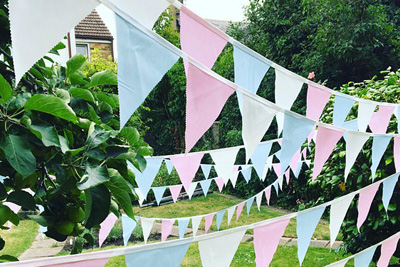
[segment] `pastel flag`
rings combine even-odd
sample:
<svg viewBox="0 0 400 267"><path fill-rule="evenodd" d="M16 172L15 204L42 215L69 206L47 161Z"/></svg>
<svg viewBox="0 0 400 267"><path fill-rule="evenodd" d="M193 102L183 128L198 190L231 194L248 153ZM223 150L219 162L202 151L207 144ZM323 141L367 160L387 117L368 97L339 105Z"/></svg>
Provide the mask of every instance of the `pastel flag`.
<svg viewBox="0 0 400 267"><path fill-rule="evenodd" d="M174 156L170 157L171 160L177 172L184 187L186 192L189 192L190 187L191 183L195 176L195 175L199 168L199 166L204 154L202 153L192 153L194 154L189 154L181 156Z"/></svg>
<svg viewBox="0 0 400 267"><path fill-rule="evenodd" d="M109 258L107 257L108 258L103 258L88 260L84 260L76 262L71 262L59 264L51 265L53 267L84 267L82 266L91 267L101 267L105 265L108 262Z"/></svg>
<svg viewBox="0 0 400 267"><path fill-rule="evenodd" d="M249 215L251 207L254 201L254 197L251 198L246 201L247 215Z"/></svg>
<svg viewBox="0 0 400 267"><path fill-rule="evenodd" d="M371 119L369 123L370 130L374 133L382 133L380 134L386 133L389 123L395 108L394 106L386 106L380 105L378 111L372 114Z"/></svg>
<svg viewBox="0 0 400 267"><path fill-rule="evenodd" d="M128 1L122 0L111 0L117 7L125 12L137 21L144 25L147 29L152 29L154 24L162 12L170 5L167 1L159 0L146 0L144 3L140 0L132 0Z"/></svg>
<svg viewBox="0 0 400 267"><path fill-rule="evenodd" d="M174 222L175 222L175 219L164 219L162 220L161 231L161 239L162 241L166 241L167 237L171 234Z"/></svg>
<svg viewBox="0 0 400 267"><path fill-rule="evenodd" d="M143 194L139 188L136 188L134 189L136 194L138 197L138 201L140 205L141 207L143 203L145 199L145 198Z"/></svg>
<svg viewBox="0 0 400 267"><path fill-rule="evenodd" d="M207 233L213 221L213 219L215 215L215 213L212 213L205 216L205 232Z"/></svg>
<svg viewBox="0 0 400 267"><path fill-rule="evenodd" d="M12 45L12 53L16 77L15 84L18 84L24 73L30 69L34 63L42 57L56 45L75 26L100 3L95 0L88 0L84 1L78 0L65 1L61 0L42 0L40 1L9 1L9 14ZM58 14L53 16L47 14Z"/></svg>
<svg viewBox="0 0 400 267"><path fill-rule="evenodd" d="M212 151L209 153L212 159L215 163L214 167L218 175L218 176L222 178L225 184L227 184L227 183L235 173L233 170L234 164L236 160L237 155L240 148L238 147L234 147L230 148Z"/></svg>
<svg viewBox="0 0 400 267"><path fill-rule="evenodd" d="M274 164L272 166L276 175L278 178L282 176L281 167L282 166L278 163Z"/></svg>
<svg viewBox="0 0 400 267"><path fill-rule="evenodd" d="M270 153L272 145L272 142L266 142L258 145L255 151L251 157L251 159L253 166L256 171L258 176L260 179L262 178L264 169Z"/></svg>
<svg viewBox="0 0 400 267"><path fill-rule="evenodd" d="M315 149L314 165L313 172L312 181L314 181L321 171L325 163L328 159L337 143L343 135L343 132L331 129L320 125L318 129L316 144Z"/></svg>
<svg viewBox="0 0 400 267"><path fill-rule="evenodd" d="M302 213L297 216L297 228L296 230L298 238L298 255L299 261L301 266L309 246L312 236L319 221L323 213L324 213L325 207L320 208L316 209L309 212Z"/></svg>
<svg viewBox="0 0 400 267"><path fill-rule="evenodd" d="M181 239L184 238L184 237L186 230L188 227L190 220L189 218L181 218L183 219L178 219L179 234L179 238Z"/></svg>
<svg viewBox="0 0 400 267"><path fill-rule="evenodd" d="M173 169L173 165L171 161L166 159L163 161L165 162L168 173L168 174L172 174L171 173Z"/></svg>
<svg viewBox="0 0 400 267"><path fill-rule="evenodd" d="M342 127L351 109L354 105L355 104L355 100L351 99L351 98L338 95L335 95L334 107L333 116L333 125L337 126Z"/></svg>
<svg viewBox="0 0 400 267"><path fill-rule="evenodd" d="M255 261L257 266L269 266L275 253L278 246L279 242L282 237L287 226L291 219L287 219L263 226L257 227L254 228L254 248L256 257Z"/></svg>
<svg viewBox="0 0 400 267"><path fill-rule="evenodd" d="M400 137L394 137L394 152L393 150L394 160L396 172L400 172Z"/></svg>
<svg viewBox="0 0 400 267"><path fill-rule="evenodd" d="M358 130L361 132L365 132L373 114L376 107L376 105L371 102L367 102L361 101L359 102L358 113Z"/></svg>
<svg viewBox="0 0 400 267"><path fill-rule="evenodd" d="M207 180L209 177L212 165L208 164L202 164L200 165L204 175Z"/></svg>
<svg viewBox="0 0 400 267"><path fill-rule="evenodd" d="M258 210L260 211L260 209L262 201L263 192L261 192L257 194L256 197L256 202Z"/></svg>
<svg viewBox="0 0 400 267"><path fill-rule="evenodd" d="M330 247L332 248L333 245L339 232L341 226L346 214L349 207L354 197L354 194L349 194L349 195L342 197L339 201L335 202L331 205L330 214L330 222L329 226L330 232Z"/></svg>
<svg viewBox="0 0 400 267"><path fill-rule="evenodd" d="M373 138L372 151L372 160L371 171L372 181L374 181L375 176L377 168L386 150L391 139L391 136L374 136Z"/></svg>
<svg viewBox="0 0 400 267"><path fill-rule="evenodd" d="M214 27L215 32L206 27L209 25L207 21L197 15L184 6L182 6L180 12L180 23L181 27L180 30L181 46L183 51L206 66L210 70L225 46L229 37L222 31ZM187 62L185 62L185 69L187 70L188 66Z"/></svg>
<svg viewBox="0 0 400 267"><path fill-rule="evenodd" d="M177 62L180 57L141 31L121 17L116 14L116 25L118 40L117 45L119 57L118 58L118 90L120 110L120 128L123 128L133 113L143 102L150 92L158 83L169 69Z"/></svg>
<svg viewBox="0 0 400 267"><path fill-rule="evenodd" d="M361 226L364 222L368 215L372 202L377 191L379 187L380 183L376 183L362 189L359 194L358 213L357 223L357 227L359 231Z"/></svg>
<svg viewBox="0 0 400 267"><path fill-rule="evenodd" d="M353 165L358 155L364 144L368 139L369 135L366 134L361 132L357 132L349 131L348 134L346 142L346 155L345 176L345 181L346 181L351 168Z"/></svg>
<svg viewBox="0 0 400 267"><path fill-rule="evenodd" d="M206 180L200 181L200 184L202 189L205 196L207 196L211 182L213 180L209 179L211 180Z"/></svg>
<svg viewBox="0 0 400 267"><path fill-rule="evenodd" d="M228 227L230 223L232 218L235 211L236 206L234 206L227 209L227 217L228 215L227 221Z"/></svg>
<svg viewBox="0 0 400 267"><path fill-rule="evenodd" d="M125 255L125 259L127 267L134 267L138 266L145 267L162 267L166 266L171 267L179 267L190 245L190 242L180 245L164 247L156 249L149 249L134 253Z"/></svg>
<svg viewBox="0 0 400 267"><path fill-rule="evenodd" d="M284 175L285 176L287 185L289 185L290 179L290 169L287 169Z"/></svg>
<svg viewBox="0 0 400 267"><path fill-rule="evenodd" d="M297 167L295 173L294 171L294 175L297 179L301 171L303 162L302 163L301 161L297 163Z"/></svg>
<svg viewBox="0 0 400 267"><path fill-rule="evenodd" d="M235 171L235 173L234 171L230 179L232 184L233 188L235 188L237 180L239 173L239 171Z"/></svg>
<svg viewBox="0 0 400 267"><path fill-rule="evenodd" d="M186 108L186 124L185 137L186 147L185 152L188 153L194 146L204 133L210 128L217 118L230 95L235 91L226 84L209 75L188 62L187 73L187 84L186 95L187 99ZM192 29L193 34L198 34Z"/></svg>
<svg viewBox="0 0 400 267"><path fill-rule="evenodd" d="M122 215L122 226L123 234L124 246L127 246L129 239L132 234L133 230L136 228L137 224L137 222L131 218L125 215Z"/></svg>
<svg viewBox="0 0 400 267"><path fill-rule="evenodd" d="M160 203L166 189L166 187L153 187L152 189L154 193L157 204L160 205Z"/></svg>
<svg viewBox="0 0 400 267"><path fill-rule="evenodd" d="M242 167L241 171L242 175L246 182L247 183L249 182L251 178L252 168L251 166L245 166L247 167Z"/></svg>
<svg viewBox="0 0 400 267"><path fill-rule="evenodd" d="M100 248L107 237L114 225L117 220L118 219L114 213L110 213L104 221L100 224L99 237L99 246Z"/></svg>
<svg viewBox="0 0 400 267"><path fill-rule="evenodd" d="M278 106L287 110L290 110L294 101L295 101L303 85L303 81L295 76L281 71L282 70L275 69L276 80L275 81L275 102ZM282 130L283 123L283 117L285 121L286 119L283 113L277 113L278 132L278 136Z"/></svg>
<svg viewBox="0 0 400 267"><path fill-rule="evenodd" d="M219 231L220 227L220 226L222 222L222 220L225 214L226 210L220 210L222 211L218 211L216 214L216 218L217 228Z"/></svg>
<svg viewBox="0 0 400 267"><path fill-rule="evenodd" d="M302 155L304 160L308 159L307 158L307 147L305 147L302 151Z"/></svg>
<svg viewBox="0 0 400 267"><path fill-rule="evenodd" d="M17 214L21 208L22 207L12 202L4 202L1 204L3 204L9 207L13 212Z"/></svg>
<svg viewBox="0 0 400 267"><path fill-rule="evenodd" d="M283 136L281 154L281 160L280 158L282 172L286 171L287 167L288 167L293 156L301 147L307 137L313 129L314 127L313 123L307 119L299 119L285 113Z"/></svg>
<svg viewBox="0 0 400 267"><path fill-rule="evenodd" d="M276 110L261 103L246 95L244 95L243 98L242 121L242 136L246 152L246 164L251 157L257 148L257 147L260 142L268 129L277 112Z"/></svg>
<svg viewBox="0 0 400 267"><path fill-rule="evenodd" d="M160 168L161 164L163 160L162 158L152 157L154 158L148 158L146 159L147 163L145 170L142 172L138 171L130 162L128 162L128 166L129 166L134 170L135 174L135 180L139 188L142 193L144 198L146 198L148 193L155 178Z"/></svg>
<svg viewBox="0 0 400 267"><path fill-rule="evenodd" d="M222 178L218 177L219 178L215 178L214 180L217 185L220 192L221 192L224 186L224 180Z"/></svg>
<svg viewBox="0 0 400 267"><path fill-rule="evenodd" d="M388 178L383 181L383 190L382 199L383 205L386 211L387 212L388 212L388 208L391 197L392 199L393 192L398 180L399 174L397 173Z"/></svg>
<svg viewBox="0 0 400 267"><path fill-rule="evenodd" d="M233 54L234 60L235 83L241 87L255 94L259 88L260 84L268 70L270 66L266 63L244 51L235 45L234 48ZM240 110L242 113L243 107L243 94L236 90Z"/></svg>
<svg viewBox="0 0 400 267"><path fill-rule="evenodd" d="M311 83L308 84L307 97L307 102L306 117L311 119L314 120L318 121L323 111L325 106L329 99L331 95L331 93L327 91L321 89Z"/></svg>
<svg viewBox="0 0 400 267"><path fill-rule="evenodd" d="M300 160L301 156L300 152L300 148L298 151L296 151L291 160L290 165L291 170L292 168L293 173L296 173L297 172L298 164Z"/></svg>
<svg viewBox="0 0 400 267"><path fill-rule="evenodd" d="M237 222L242 212L244 206L246 202L242 202L237 205L236 216L236 220Z"/></svg>
<svg viewBox="0 0 400 267"><path fill-rule="evenodd" d="M199 182L194 182L193 184L192 182L189 188L189 191L187 193L190 200L192 196L197 187L198 183Z"/></svg>
<svg viewBox="0 0 400 267"><path fill-rule="evenodd" d="M175 204L177 200L181 191L182 187L182 185L175 185L173 186L169 186L169 188L172 198L174 202Z"/></svg>
<svg viewBox="0 0 400 267"><path fill-rule="evenodd" d="M277 197L279 194L279 182L278 184L279 177L272 185L274 188L276 192Z"/></svg>
<svg viewBox="0 0 400 267"><path fill-rule="evenodd" d="M153 226L155 219L153 218L142 218L140 219L141 221L142 229L144 241L145 241L145 244L147 244L147 241Z"/></svg>
<svg viewBox="0 0 400 267"><path fill-rule="evenodd" d="M196 234L198 230L200 223L203 217L204 216L195 216L197 217L192 217L192 222L193 236L196 236Z"/></svg>
<svg viewBox="0 0 400 267"><path fill-rule="evenodd" d="M234 232L206 240L202 240L198 242L199 250L202 263L202 266L207 267L216 267L214 266L223 267L229 267L233 258L244 235L246 230L239 230Z"/></svg>
<svg viewBox="0 0 400 267"><path fill-rule="evenodd" d="M345 267L345 266L347 263L349 259L346 259L336 262L330 264L325 267Z"/></svg>
<svg viewBox="0 0 400 267"><path fill-rule="evenodd" d="M381 255L378 261L377 266L378 267L385 267L389 265L389 263L390 259L396 250L397 249L397 245L399 238L400 237L394 237L396 238L392 238L382 243L381 248Z"/></svg>
<svg viewBox="0 0 400 267"><path fill-rule="evenodd" d="M268 206L269 205L270 205L271 188L271 186L269 186L264 190Z"/></svg>
<svg viewBox="0 0 400 267"><path fill-rule="evenodd" d="M362 267L369 266L375 252L376 248L376 246L374 246L362 252L355 256L354 261L354 266L357 267Z"/></svg>

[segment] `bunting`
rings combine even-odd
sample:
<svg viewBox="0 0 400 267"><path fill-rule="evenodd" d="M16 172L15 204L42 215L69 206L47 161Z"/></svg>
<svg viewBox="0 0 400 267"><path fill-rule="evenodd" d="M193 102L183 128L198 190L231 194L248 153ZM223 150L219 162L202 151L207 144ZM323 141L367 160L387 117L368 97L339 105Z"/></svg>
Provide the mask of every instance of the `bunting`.
<svg viewBox="0 0 400 267"><path fill-rule="evenodd" d="M117 218L115 214L111 213L110 213L104 221L100 224L99 237L99 246L100 248L107 237L114 225L118 218Z"/></svg>
<svg viewBox="0 0 400 267"><path fill-rule="evenodd" d="M205 181L201 181L200 184L204 194L204 196L207 196L211 183L212 180L203 180Z"/></svg>
<svg viewBox="0 0 400 267"><path fill-rule="evenodd" d="M198 230L200 223L203 217L204 216L195 216L197 217L192 217L192 222L193 236L196 236L196 234Z"/></svg>
<svg viewBox="0 0 400 267"><path fill-rule="evenodd" d="M251 158L252 163L254 168L255 169L260 180L262 180L265 167L267 160L269 156L272 145L272 143L268 142L264 143L259 144L257 148Z"/></svg>
<svg viewBox="0 0 400 267"><path fill-rule="evenodd" d="M166 189L166 187L153 187L152 189L154 193L157 204L158 205L160 205L161 200Z"/></svg>
<svg viewBox="0 0 400 267"><path fill-rule="evenodd" d="M185 218L181 218L183 219L178 219L179 234L179 238L181 239L184 238L184 237L186 230L188 227L190 220L191 219Z"/></svg>
<svg viewBox="0 0 400 267"><path fill-rule="evenodd" d="M130 162L128 162L128 166L130 166L135 172L135 180L142 194L144 199L146 198L148 193L155 178L160 168L161 164L163 160L162 158L148 158L147 161L146 169L142 172L138 171Z"/></svg>
<svg viewBox="0 0 400 267"><path fill-rule="evenodd" d="M398 180L399 174L397 173L386 179L382 182L383 186L382 200L384 208L385 208L386 212L388 212L388 208L391 197L392 199L393 192Z"/></svg>
<svg viewBox="0 0 400 267"><path fill-rule="evenodd" d="M392 137L388 136L374 136L373 138L372 151L372 160L371 171L372 181L374 181L376 171L378 166L389 143Z"/></svg>
<svg viewBox="0 0 400 267"><path fill-rule="evenodd" d="M137 222L131 218L125 215L122 215L122 222L123 234L124 246L127 246L127 244L131 235L132 235L133 230L136 228L137 224Z"/></svg>
<svg viewBox="0 0 400 267"><path fill-rule="evenodd" d="M377 266L380 267L385 267L389 265L389 263L390 259L396 250L397 249L397 245L399 238L400 237L396 237L388 240L384 242L383 243L381 247L381 255L378 261Z"/></svg>
<svg viewBox="0 0 400 267"><path fill-rule="evenodd" d="M359 231L361 226L364 222L368 215L369 210L375 195L379 187L380 183L375 183L366 188L362 189L359 194L358 213L357 223L357 227Z"/></svg>
<svg viewBox="0 0 400 267"><path fill-rule="evenodd" d="M375 109L376 105L370 102L359 101L358 114L358 130L361 132L365 132L373 114Z"/></svg>
<svg viewBox="0 0 400 267"><path fill-rule="evenodd" d="M306 117L316 121L318 121L323 111L325 106L329 99L331 95L331 93L327 91L321 89L312 83L309 83L308 87L307 96L307 102Z"/></svg>
<svg viewBox="0 0 400 267"><path fill-rule="evenodd" d="M174 222L175 222L175 219L164 219L162 220L161 231L161 239L162 241L166 241L167 237L171 234Z"/></svg>
<svg viewBox="0 0 400 267"><path fill-rule="evenodd" d="M330 222L329 226L330 232L330 247L332 248L333 245L339 232L341 226L346 214L349 207L353 199L355 194L349 194L341 199L341 200L331 205L330 216Z"/></svg>
<svg viewBox="0 0 400 267"><path fill-rule="evenodd" d="M382 133L380 134L386 133L390 120L394 111L394 107L392 106L381 106L383 105L379 106L379 110L372 115L371 118L369 125L370 128L373 133Z"/></svg>
<svg viewBox="0 0 400 267"><path fill-rule="evenodd" d="M340 95L335 95L334 109L333 114L333 125L340 126L338 127L343 127L343 125L345 121L348 114L355 103L355 100L354 100L350 98L344 97Z"/></svg>
<svg viewBox="0 0 400 267"><path fill-rule="evenodd" d="M362 267L369 266L370 263L372 259L376 249L376 246L364 251L355 257L354 260L355 267Z"/></svg>
<svg viewBox="0 0 400 267"><path fill-rule="evenodd" d="M207 180L209 177L212 165L206 164L202 164L200 165L204 175Z"/></svg>
<svg viewBox="0 0 400 267"><path fill-rule="evenodd" d="M173 185L175 186L170 186L169 188L172 198L174 202L175 204L177 200L181 191L182 187L182 185Z"/></svg>
<svg viewBox="0 0 400 267"><path fill-rule="evenodd" d="M226 212L226 210L220 210L222 211L218 211L216 214L216 217L217 229L220 230L220 225L221 227L222 220Z"/></svg>
<svg viewBox="0 0 400 267"><path fill-rule="evenodd" d="M348 134L346 142L346 155L345 176L345 181L346 181L349 174L350 170L354 163L360 151L364 144L368 139L369 135L359 132L348 132Z"/></svg>
<svg viewBox="0 0 400 267"><path fill-rule="evenodd" d="M151 218L140 218L142 227L143 236L145 244L147 244L147 241L153 226L155 219Z"/></svg>
<svg viewBox="0 0 400 267"><path fill-rule="evenodd" d="M216 150L209 153L212 159L215 163L214 167L219 177L222 178L224 183L227 184L227 183L237 172L233 172L233 167L236 160L238 151L239 151L239 147L234 147L232 148L220 150Z"/></svg>
<svg viewBox="0 0 400 267"><path fill-rule="evenodd" d="M212 214L209 214L204 217L205 219L205 232L207 233L213 221L213 219L215 215L215 213L210 213Z"/></svg>
<svg viewBox="0 0 400 267"><path fill-rule="evenodd" d="M174 166L179 176L184 188L186 192L189 192L190 187L191 183L194 178L196 173L199 169L200 163L204 155L203 153L193 153L195 154L190 154L182 156L174 156L170 157L170 159Z"/></svg>

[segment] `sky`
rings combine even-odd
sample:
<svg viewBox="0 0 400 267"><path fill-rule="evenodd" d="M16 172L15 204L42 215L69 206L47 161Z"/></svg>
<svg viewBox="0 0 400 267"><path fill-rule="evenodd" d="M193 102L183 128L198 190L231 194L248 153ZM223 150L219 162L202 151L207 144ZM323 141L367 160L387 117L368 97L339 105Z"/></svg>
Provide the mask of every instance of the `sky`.
<svg viewBox="0 0 400 267"><path fill-rule="evenodd" d="M184 0L185 5L190 9L202 17L207 19L211 19L233 21L241 21L244 19L243 10L243 6L249 5L249 0Z"/></svg>

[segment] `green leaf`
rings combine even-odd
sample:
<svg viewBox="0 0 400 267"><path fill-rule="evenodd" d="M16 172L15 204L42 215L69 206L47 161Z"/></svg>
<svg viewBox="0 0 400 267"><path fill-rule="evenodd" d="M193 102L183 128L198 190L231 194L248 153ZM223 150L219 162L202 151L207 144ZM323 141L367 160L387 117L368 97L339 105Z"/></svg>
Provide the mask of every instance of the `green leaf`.
<svg viewBox="0 0 400 267"><path fill-rule="evenodd" d="M25 139L20 136L14 135L6 135L0 143L0 147L4 152L9 163L16 171L25 177L33 173L36 169L36 159L32 153Z"/></svg>
<svg viewBox="0 0 400 267"><path fill-rule="evenodd" d="M126 138L126 139L131 146L133 146L139 141L140 137L140 135L137 129L133 127L124 127L120 132L120 134L119 135Z"/></svg>
<svg viewBox="0 0 400 267"><path fill-rule="evenodd" d="M4 78L0 73L0 104L2 104L6 102L11 99L12 91L13 91L10 85Z"/></svg>
<svg viewBox="0 0 400 267"><path fill-rule="evenodd" d="M94 226L98 225L105 220L109 213L110 206L111 200L111 196L110 192L105 185L101 184L102 185L97 186L85 191L86 197L87 201L89 194L90 201L87 202L87 206L90 205L85 211L85 213L89 212L85 225L89 229Z"/></svg>
<svg viewBox="0 0 400 267"><path fill-rule="evenodd" d="M71 107L66 104L63 100L57 97L50 95L38 94L40 95L35 95L30 98L25 104L25 109L30 110L34 110L45 113L73 122L77 122L77 118L74 112Z"/></svg>
<svg viewBox="0 0 400 267"><path fill-rule="evenodd" d="M93 132L88 138L87 143L89 148L92 149L107 141L111 134L111 132L107 131L104 130L97 126L95 126L95 130Z"/></svg>
<svg viewBox="0 0 400 267"><path fill-rule="evenodd" d="M77 88L70 88L68 91L73 97L82 99L88 101L93 102L94 104L95 100L93 94L88 90L87 89Z"/></svg>
<svg viewBox="0 0 400 267"><path fill-rule="evenodd" d="M11 202L21 206L22 207L29 210L35 210L36 206L35 204L35 200L32 195L31 195L27 192L20 190L16 191L14 191L10 193L7 199L8 202Z"/></svg>
<svg viewBox="0 0 400 267"><path fill-rule="evenodd" d="M87 165L86 163L86 172L81 181L77 184L77 188L81 190L85 190L91 188L108 181L110 180L108 173L107 168L104 166L95 165L93 166L88 163Z"/></svg>
<svg viewBox="0 0 400 267"><path fill-rule="evenodd" d="M4 183L0 183L0 200L4 200L8 195L7 196L7 192L3 184Z"/></svg>
<svg viewBox="0 0 400 267"><path fill-rule="evenodd" d="M17 258L10 255L1 255L0 258L0 262L9 262L18 261L18 259Z"/></svg>
<svg viewBox="0 0 400 267"><path fill-rule="evenodd" d="M64 154L68 151L70 150L69 147L68 141L64 136L58 135L59 140L62 153L64 153Z"/></svg>
<svg viewBox="0 0 400 267"><path fill-rule="evenodd" d="M38 215L27 215L29 219L33 220L34 221L40 225L43 226L47 227L48 226L51 224L51 217L44 216Z"/></svg>
<svg viewBox="0 0 400 267"><path fill-rule="evenodd" d="M37 119L33 119L29 127L32 133L36 135L43 143L46 147L53 146L61 147L59 146L61 146L58 134L54 126L51 125L44 121Z"/></svg>
<svg viewBox="0 0 400 267"><path fill-rule="evenodd" d="M124 178L120 175L118 171L114 169L108 169L108 172L110 177L110 181L105 184L111 192L113 197L117 200L120 205L127 215L133 219L134 219L134 213L133 213L131 200L129 192L131 192L131 190Z"/></svg>
<svg viewBox="0 0 400 267"><path fill-rule="evenodd" d="M96 94L97 99L107 103L108 104L113 108L114 108L118 107L118 103L114 97L113 98L114 94L108 95L102 92L100 92Z"/></svg>
<svg viewBox="0 0 400 267"><path fill-rule="evenodd" d="M5 244L4 238L3 240L0 236L0 250L2 250L4 248Z"/></svg>
<svg viewBox="0 0 400 267"><path fill-rule="evenodd" d="M58 97L64 101L64 102L68 104L69 102L70 104L70 95L68 91L63 89L56 89L54 92L56 95Z"/></svg>
<svg viewBox="0 0 400 267"><path fill-rule="evenodd" d="M90 87L94 87L104 85L118 85L117 76L117 75L110 70L105 70L94 74L91 78L91 80L88 86Z"/></svg>
<svg viewBox="0 0 400 267"><path fill-rule="evenodd" d="M71 75L72 74L76 72L81 69L86 60L86 57L81 54L77 54L67 61L67 67L66 74L69 79Z"/></svg>
<svg viewBox="0 0 400 267"><path fill-rule="evenodd" d="M20 219L18 215L16 213L12 212L11 213L11 217L10 215L9 221L16 226L18 226Z"/></svg>
<svg viewBox="0 0 400 267"><path fill-rule="evenodd" d="M68 77L70 81L71 84L75 86L84 86L88 83L85 79L85 76L83 72L80 70L70 74Z"/></svg>

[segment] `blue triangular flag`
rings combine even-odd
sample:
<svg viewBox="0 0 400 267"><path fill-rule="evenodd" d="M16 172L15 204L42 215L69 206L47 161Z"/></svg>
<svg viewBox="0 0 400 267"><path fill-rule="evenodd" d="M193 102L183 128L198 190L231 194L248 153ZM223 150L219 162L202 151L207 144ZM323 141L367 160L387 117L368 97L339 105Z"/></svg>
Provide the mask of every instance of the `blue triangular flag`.
<svg viewBox="0 0 400 267"><path fill-rule="evenodd" d="M243 176L247 183L248 183L251 178L252 168L251 166L247 166L247 167L242 168L241 172Z"/></svg>
<svg viewBox="0 0 400 267"><path fill-rule="evenodd" d="M376 246L373 247L361 253L354 258L354 266L357 267L362 267L369 266L375 252L376 248Z"/></svg>
<svg viewBox="0 0 400 267"><path fill-rule="evenodd" d="M254 201L254 197L251 198L246 201L247 215L249 215L250 211L250 209Z"/></svg>
<svg viewBox="0 0 400 267"><path fill-rule="evenodd" d="M314 124L309 120L305 120L297 118L287 114L285 114L284 122L283 135L282 146L280 158L281 166L281 171L283 175L289 165L292 158L295 153L299 150L306 139L314 128Z"/></svg>
<svg viewBox="0 0 400 267"><path fill-rule="evenodd" d="M204 180L200 182L201 187L205 196L207 196L208 191L212 180L211 179L209 180Z"/></svg>
<svg viewBox="0 0 400 267"><path fill-rule="evenodd" d="M281 157L281 150L278 151L274 154L276 158L280 161Z"/></svg>
<svg viewBox="0 0 400 267"><path fill-rule="evenodd" d="M160 168L161 164L163 160L162 158L148 158L146 167L143 173L139 171L129 162L128 163L129 166L134 170L135 174L135 180L142 194L143 194L144 198L146 198L148 193L155 178Z"/></svg>
<svg viewBox="0 0 400 267"><path fill-rule="evenodd" d="M137 226L137 222L131 218L125 215L122 215L122 225L123 235L124 245L127 246L128 241L133 231L136 227Z"/></svg>
<svg viewBox="0 0 400 267"><path fill-rule="evenodd" d="M157 204L160 205L160 202L163 196L166 189L166 187L153 187L152 189L154 193Z"/></svg>
<svg viewBox="0 0 400 267"><path fill-rule="evenodd" d="M394 189L398 180L399 174L397 173L386 179L383 183L383 191L382 200L384 207L386 211L387 212L390 200L393 194Z"/></svg>
<svg viewBox="0 0 400 267"><path fill-rule="evenodd" d="M125 254L126 263L127 267L139 266L144 267L166 267L164 266L173 267L179 267L190 245L190 241L188 243L180 245L161 248L155 249L150 249L130 254Z"/></svg>
<svg viewBox="0 0 400 267"><path fill-rule="evenodd" d="M333 114L333 125L337 126L342 127L345 121L348 114L355 103L355 100L354 100L350 98L337 95L335 95L334 109Z"/></svg>
<svg viewBox="0 0 400 267"><path fill-rule="evenodd" d="M358 131L358 120L356 119L352 119L354 120L347 121L343 123L339 126L345 129L354 131ZM347 140L348 132L345 132L343 135L343 136L346 142Z"/></svg>
<svg viewBox="0 0 400 267"><path fill-rule="evenodd" d="M375 175L377 168L386 149L391 139L391 136L374 136L373 138L372 151L372 162L371 169L372 181L374 181Z"/></svg>
<svg viewBox="0 0 400 267"><path fill-rule="evenodd" d="M297 225L298 247L298 255L299 261L301 266L309 246L311 238L320 219L326 207L322 207L314 210L310 212L303 213L297 216Z"/></svg>
<svg viewBox="0 0 400 267"><path fill-rule="evenodd" d="M234 59L235 83L253 93L256 93L263 78L268 70L270 66L264 62L257 58L249 54L238 47L234 46L234 51L233 55ZM242 110L243 97L241 93L236 90L240 110Z"/></svg>
<svg viewBox="0 0 400 267"><path fill-rule="evenodd" d="M208 164L200 164L201 168L206 179L210 178L209 177L209 176L211 169L212 165Z"/></svg>
<svg viewBox="0 0 400 267"><path fill-rule="evenodd" d="M219 231L220 226L222 222L222 220L226 211L227 210L221 210L223 211L218 211L216 214L216 218L217 228Z"/></svg>
<svg viewBox="0 0 400 267"><path fill-rule="evenodd" d="M279 194L279 184L277 179L273 184L272 184L276 192L277 197Z"/></svg>
<svg viewBox="0 0 400 267"><path fill-rule="evenodd" d="M296 173L295 171L294 175L297 179L299 175L300 174L303 163L304 162L298 162L297 164Z"/></svg>
<svg viewBox="0 0 400 267"><path fill-rule="evenodd" d="M124 126L134 112L142 103L150 92L158 83L165 74L178 60L179 56L174 53L135 27L120 16L116 15L116 25L118 40L117 45L119 57L118 58L118 85L120 112L120 129Z"/></svg>
<svg viewBox="0 0 400 267"><path fill-rule="evenodd" d="M168 174L172 174L171 173L173 169L173 165L171 161L166 159L164 161L166 165L168 173Z"/></svg>
<svg viewBox="0 0 400 267"><path fill-rule="evenodd" d="M261 179L263 174L264 168L266 163L272 146L272 142L265 142L267 143L263 143L259 144L256 150L253 154L251 158L251 160L259 178Z"/></svg>
<svg viewBox="0 0 400 267"><path fill-rule="evenodd" d="M184 235L190 221L190 218L181 218L183 219L178 219L179 233L179 238L184 238Z"/></svg>

